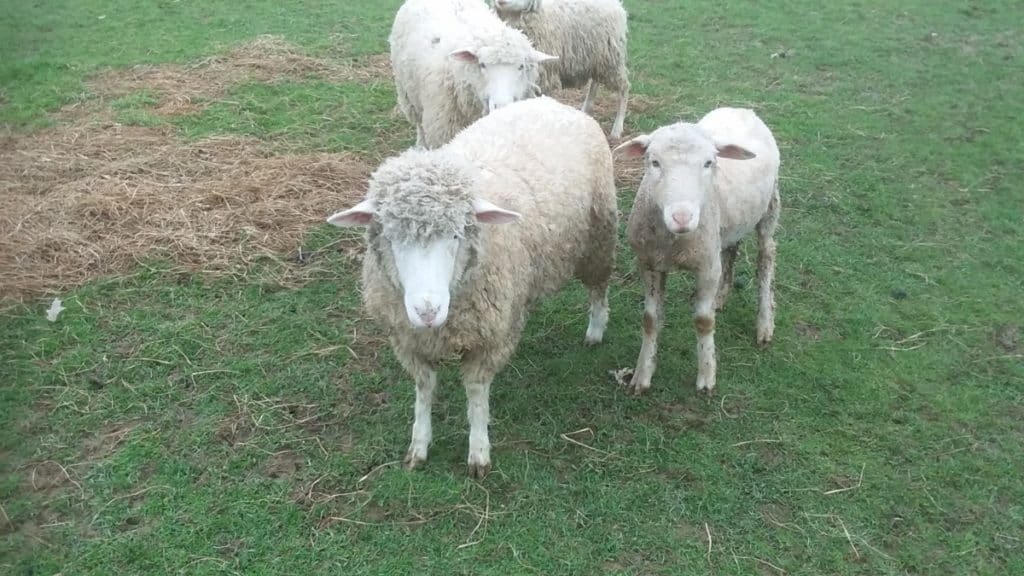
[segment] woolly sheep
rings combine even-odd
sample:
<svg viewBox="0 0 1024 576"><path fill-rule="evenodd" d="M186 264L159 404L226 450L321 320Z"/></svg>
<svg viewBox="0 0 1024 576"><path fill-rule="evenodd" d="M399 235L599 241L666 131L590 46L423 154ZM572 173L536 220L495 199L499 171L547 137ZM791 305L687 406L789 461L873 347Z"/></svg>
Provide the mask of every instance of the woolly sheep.
<svg viewBox="0 0 1024 576"><path fill-rule="evenodd" d="M525 33L538 49L559 56L559 61L541 69L540 87L545 93L561 87L587 87L582 110L589 114L600 82L619 94L618 110L610 134L615 139L621 137L630 86L626 64L627 14L619 0L511 0L491 0L493 8L502 20Z"/></svg>
<svg viewBox="0 0 1024 576"><path fill-rule="evenodd" d="M449 141L460 130L487 113L515 101L538 95L538 68L540 63L558 59L534 49L525 35L501 22L481 0L407 0L397 12L389 38L392 66L395 79L399 106L408 120L417 128L417 147L435 148Z"/></svg>
<svg viewBox="0 0 1024 576"><path fill-rule="evenodd" d="M742 239L756 230L758 241L759 312L757 320L757 342L763 346L771 341L774 328L774 307L773 282L776 253L775 233L780 211L778 180L780 156L773 134L752 110L720 107L704 116L697 124L678 123L663 127L648 135L640 135L618 146L614 151L630 157L646 156L646 168L628 222L628 238L638 258L646 290L642 345L630 388L637 395L649 388L654 371L658 334L662 326L664 293L667 272L679 267L695 272L694 322L697 333L697 389L712 392L715 385L716 362L714 341L715 311L724 304L732 284L733 265Z"/></svg>
<svg viewBox="0 0 1024 576"><path fill-rule="evenodd" d="M617 214L611 152L600 126L589 116L544 96L508 105L477 121L444 146L434 150L411 149L384 162L371 177L366 199L352 208L333 215L327 221L338 226L367 225L362 281L364 305L370 314L387 327L395 354L416 383L416 398L411 443L404 461L410 469L425 461L432 435L430 415L438 363L454 354L461 359L470 428L468 463L470 475L483 478L491 467L488 433L490 382L516 349L530 304L556 291L574 275L589 289L590 311L585 343L600 343L608 320L607 289L614 262Z"/></svg>

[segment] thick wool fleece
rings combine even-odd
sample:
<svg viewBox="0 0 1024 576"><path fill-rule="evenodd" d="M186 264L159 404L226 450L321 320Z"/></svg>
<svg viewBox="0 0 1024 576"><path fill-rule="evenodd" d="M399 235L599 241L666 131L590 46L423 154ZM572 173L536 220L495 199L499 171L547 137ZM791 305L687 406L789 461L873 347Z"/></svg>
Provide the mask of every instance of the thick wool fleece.
<svg viewBox="0 0 1024 576"><path fill-rule="evenodd" d="M689 235L675 236L666 229L660 209L653 198L645 176L639 187L628 223L628 238L643 269L669 271L679 267L693 271L704 261L702 255L729 248L751 232L767 211L770 201L776 193L780 157L774 136L752 110L733 108L719 108L707 114L696 124L679 123L663 127L651 133L649 150L670 149L684 153L691 148L712 142L737 144L755 153L756 158L745 160L718 159L713 178L713 189L702 208L698 229Z"/></svg>
<svg viewBox="0 0 1024 576"><path fill-rule="evenodd" d="M389 37L391 60L399 106L405 116L418 129L418 143L432 149L450 141L460 130L487 113L485 104L481 97L482 79L478 64L450 58L452 51L467 49L473 51L484 64L522 64L531 83L537 83L540 66L532 58L533 46L524 34L506 25L480 0L407 0L398 11Z"/></svg>
<svg viewBox="0 0 1024 576"><path fill-rule="evenodd" d="M617 91L629 86L626 62L627 50L627 14L619 0L536 0L525 11L503 11L495 5L495 9L500 18L508 24L524 32L539 51L558 56L559 60L540 69L540 86L545 93L563 87L583 87L590 79Z"/></svg>
<svg viewBox="0 0 1024 576"><path fill-rule="evenodd" d="M363 296L366 310L389 329L392 345L403 364L410 356L433 364L453 354L470 360L492 374L503 366L517 346L528 309L537 299L550 295L575 275L589 286L605 286L613 269L617 214L611 154L602 131L592 117L545 97L513 103L482 118L436 151L408 151L384 164L372 180L368 196L387 209L378 211L380 230L367 232L370 245L363 259ZM420 330L411 328L390 258L389 234L417 236L421 230L452 230L464 226L468 246L460 264L467 267L453 289L448 321L440 329ZM521 215L520 221L496 225L469 222L469 196L481 198ZM422 224L426 219L449 220L430 228ZM416 231L399 231L408 224Z"/></svg>

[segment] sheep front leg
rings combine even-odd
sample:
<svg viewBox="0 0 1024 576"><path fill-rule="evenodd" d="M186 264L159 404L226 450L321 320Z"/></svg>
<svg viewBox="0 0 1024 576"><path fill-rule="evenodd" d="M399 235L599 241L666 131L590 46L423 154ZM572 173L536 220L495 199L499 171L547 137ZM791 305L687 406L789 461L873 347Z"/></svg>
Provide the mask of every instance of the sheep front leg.
<svg viewBox="0 0 1024 576"><path fill-rule="evenodd" d="M642 274L645 287L645 307L643 321L643 338L641 348L634 373L628 390L634 395L640 395L651 386L651 381L656 365L657 343L658 335L663 324L664 312L664 295L667 273L663 271L644 270Z"/></svg>
<svg viewBox="0 0 1024 576"><path fill-rule="evenodd" d="M758 224L756 228L759 246L758 268L759 290L759 309L757 323L757 343L762 346L769 344L773 338L775 305L774 301L773 282L775 271L776 247L774 236L779 217L780 203L777 183L773 197L769 204L767 213Z"/></svg>
<svg viewBox="0 0 1024 576"><path fill-rule="evenodd" d="M696 384L697 391L705 391L710 394L715 387L716 371L716 354L714 338L715 318L715 300L721 283L722 265L720 254L715 250L713 257L697 271L694 322L697 334L697 362L698 366Z"/></svg>
<svg viewBox="0 0 1024 576"><path fill-rule="evenodd" d="M593 104L595 100L598 87L598 84L592 77L588 82L586 89L586 96L581 108L582 112L589 115L591 112Z"/></svg>
<svg viewBox="0 0 1024 576"><path fill-rule="evenodd" d="M426 363L418 359L413 359L403 362L408 372L413 376L416 388L416 394L411 442L404 461L407 468L411 470L426 461L432 436L431 410L437 382L436 372Z"/></svg>

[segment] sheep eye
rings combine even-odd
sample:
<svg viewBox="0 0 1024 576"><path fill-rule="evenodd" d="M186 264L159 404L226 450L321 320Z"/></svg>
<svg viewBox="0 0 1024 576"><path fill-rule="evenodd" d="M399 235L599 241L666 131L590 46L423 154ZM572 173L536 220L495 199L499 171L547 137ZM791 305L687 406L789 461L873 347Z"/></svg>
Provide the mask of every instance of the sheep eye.
<svg viewBox="0 0 1024 576"><path fill-rule="evenodd" d="M479 62L479 68L482 70L486 69L486 63L485 65L482 61L480 64Z"/></svg>
<svg viewBox="0 0 1024 576"><path fill-rule="evenodd" d="M651 162L651 166L656 169L660 169L660 162L657 160L652 159Z"/></svg>
<svg viewBox="0 0 1024 576"><path fill-rule="evenodd" d="M524 64L520 64L518 68L519 72L520 71L524 70Z"/></svg>
<svg viewBox="0 0 1024 576"><path fill-rule="evenodd" d="M713 163L713 161L711 160L707 160L704 164L703 166L705 169L710 168L712 167Z"/></svg>

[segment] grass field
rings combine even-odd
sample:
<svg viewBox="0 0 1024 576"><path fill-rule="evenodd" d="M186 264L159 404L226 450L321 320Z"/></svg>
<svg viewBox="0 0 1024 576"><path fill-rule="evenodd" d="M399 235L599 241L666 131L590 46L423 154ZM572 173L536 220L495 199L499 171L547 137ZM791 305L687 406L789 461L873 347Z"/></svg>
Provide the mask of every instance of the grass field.
<svg viewBox="0 0 1024 576"><path fill-rule="evenodd" d="M776 340L764 351L754 346L753 250L742 253L735 294L718 319L719 391L712 399L696 394L688 277L674 275L654 388L643 398L629 397L608 372L633 365L639 348L642 292L626 242L621 243L605 344L585 349L586 297L577 284L535 309L517 354L491 388L493 473L480 483L465 476L465 401L454 370L443 371L429 463L411 474L397 465L408 444L414 391L376 326L359 311L357 236L329 228L322 218L358 198L367 170L413 141L413 131L397 113L383 53L396 2L229 2L54 0L5 4L0 12L0 195L0 291L0 572L14 575L71 574L1024 574L1024 192L1024 12L1015 1L814 2L630 1L630 62L637 105L626 119L627 136L725 104L755 107L777 135L783 156ZM628 213L637 181L623 175L620 206ZM51 324L44 312L56 294L67 309ZM601 92L602 126L608 130L614 97Z"/></svg>

